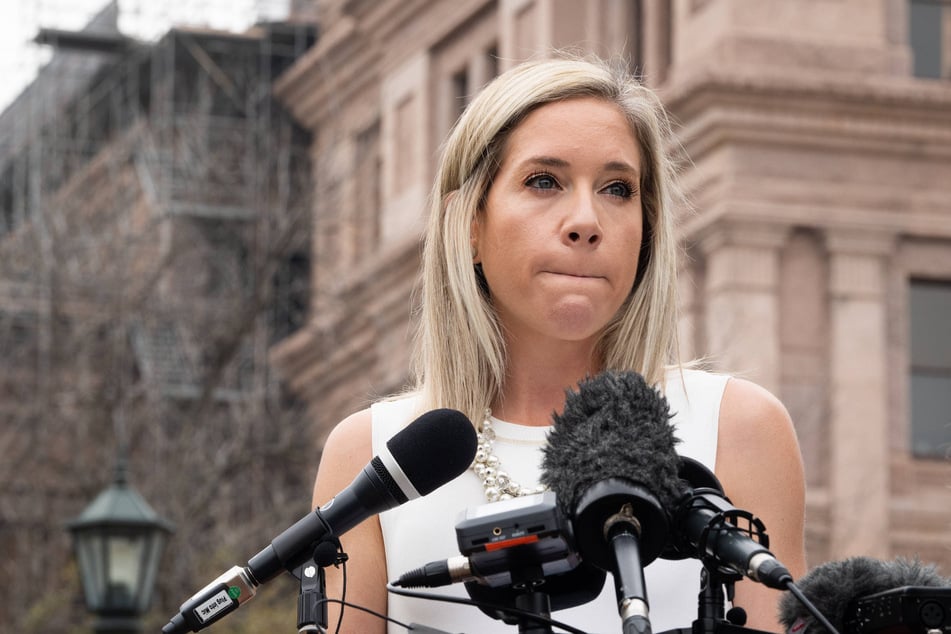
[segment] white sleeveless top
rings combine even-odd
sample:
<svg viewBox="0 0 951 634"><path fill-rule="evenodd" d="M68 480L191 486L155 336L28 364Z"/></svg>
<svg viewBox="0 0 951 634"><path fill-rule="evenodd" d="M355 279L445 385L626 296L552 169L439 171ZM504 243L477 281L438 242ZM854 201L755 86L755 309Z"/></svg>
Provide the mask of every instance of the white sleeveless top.
<svg viewBox="0 0 951 634"><path fill-rule="evenodd" d="M428 495L385 512L379 516L385 545L387 576L390 581L429 562L460 556L454 528L465 510L486 504L483 486L475 474L469 470ZM670 405L679 454L699 461L714 471L720 402L728 377L695 370L684 370L682 383L679 371L668 374L665 395ZM652 630L656 634L683 627L688 628L697 617L701 564L693 559L674 561L657 559L644 569ZM491 618L475 607L405 597L389 593L388 616L406 624L416 623L453 633L474 634L512 634L518 627ZM518 483L530 487L538 485L542 453L550 427L523 426L492 419L496 437L493 448L503 468ZM553 612L552 618L587 632L608 633L621 631L613 580L609 573L599 598L583 605ZM409 397L371 405L373 455L379 454L386 441L418 416L417 399ZM419 590L422 592L469 598L462 582L441 588ZM390 624L390 634L406 632L404 628Z"/></svg>

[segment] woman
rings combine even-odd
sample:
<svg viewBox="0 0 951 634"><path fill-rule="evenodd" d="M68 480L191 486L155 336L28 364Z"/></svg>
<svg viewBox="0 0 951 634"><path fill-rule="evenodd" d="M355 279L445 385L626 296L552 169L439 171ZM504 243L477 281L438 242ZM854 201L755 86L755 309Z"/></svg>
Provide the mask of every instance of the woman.
<svg viewBox="0 0 951 634"><path fill-rule="evenodd" d="M471 470L430 495L368 520L342 537L349 554L347 600L397 618L455 632L510 632L515 630L471 608L387 595L386 581L430 561L459 555L453 530L461 512L502 496L536 490L543 443L553 412L562 412L566 390L604 369L635 370L662 389L671 403L680 451L713 468L735 506L755 512L768 527L773 553L797 576L804 571L803 535L804 491L801 458L789 414L771 394L747 381L676 367L675 244L671 214L676 191L672 164L664 151L669 125L657 97L624 72L597 62L561 59L525 63L498 77L475 98L446 141L433 191L423 259L423 287L415 385L411 393L349 416L334 429L326 442L314 490L315 507L342 490L390 437L420 413L440 406L462 410L486 436L495 436L489 454L516 486L484 479ZM657 560L646 569L653 632L689 626L697 614L699 562ZM552 616L586 631L609 632L621 629L610 579L598 600L556 613ZM738 582L735 603L747 609L750 627L779 631L775 613L779 593L749 581ZM343 632L385 632L380 619L348 608ZM340 572L328 569L328 597L340 597ZM466 597L458 583L445 591Z"/></svg>

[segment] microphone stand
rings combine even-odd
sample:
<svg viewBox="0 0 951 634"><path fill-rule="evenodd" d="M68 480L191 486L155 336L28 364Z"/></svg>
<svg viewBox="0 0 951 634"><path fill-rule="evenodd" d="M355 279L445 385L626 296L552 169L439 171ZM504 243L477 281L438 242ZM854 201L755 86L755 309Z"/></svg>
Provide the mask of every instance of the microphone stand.
<svg viewBox="0 0 951 634"><path fill-rule="evenodd" d="M328 624L328 619L325 586L325 572L323 567L318 567L312 562L307 562L292 570L291 574L300 581L300 588L298 600L298 632L310 632L321 633L325 632Z"/></svg>
<svg viewBox="0 0 951 634"><path fill-rule="evenodd" d="M503 621L506 625L517 625L519 634L552 634L551 624L535 618L550 619L552 610L552 596L559 600L558 590L562 587L556 582L555 595L539 590L547 587L549 583L544 574L541 564L516 557L510 560L511 583L502 587L489 587L472 580L465 583L467 591L483 613L494 619ZM520 610L517 614L511 611L512 608Z"/></svg>
<svg viewBox="0 0 951 634"><path fill-rule="evenodd" d="M551 606L549 594L537 590L545 578L540 565L528 565L513 570L513 587L522 590L514 599L515 607L535 615L547 618L551 617ZM518 615L518 634L552 634L552 630L549 624L534 619L526 615Z"/></svg>
<svg viewBox="0 0 951 634"><path fill-rule="evenodd" d="M515 607L545 618L550 618L551 613L549 596L545 593L530 590L516 597L515 602ZM550 625L533 619L527 616L520 616L518 623L518 632L521 634L553 634Z"/></svg>
<svg viewBox="0 0 951 634"><path fill-rule="evenodd" d="M328 625L328 612L326 596L325 567L332 565L337 566L348 559L348 555L342 551L339 539L328 528L328 532L315 544L312 557L288 572L300 581L298 604L298 633L307 633L326 634Z"/></svg>
<svg viewBox="0 0 951 634"><path fill-rule="evenodd" d="M739 574L722 571L712 562L703 561L703 568L701 572L701 589L698 595L698 610L697 617L689 628L678 628L664 631L660 634L771 634L760 630L745 627L746 617L745 609L735 607L725 613L724 606L727 599L732 601L734 596L735 582L743 578Z"/></svg>
<svg viewBox="0 0 951 634"><path fill-rule="evenodd" d="M704 562L704 567L701 573L701 590L698 596L698 615L691 628L691 634L768 634L763 631L745 627L746 613L742 608L736 607L724 613L725 600L733 601L735 589L735 582L743 578L740 574L722 571L713 563Z"/></svg>

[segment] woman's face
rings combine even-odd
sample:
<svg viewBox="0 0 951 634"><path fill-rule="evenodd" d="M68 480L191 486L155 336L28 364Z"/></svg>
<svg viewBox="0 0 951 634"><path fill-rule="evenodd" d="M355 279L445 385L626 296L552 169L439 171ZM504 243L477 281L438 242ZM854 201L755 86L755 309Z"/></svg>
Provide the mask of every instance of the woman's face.
<svg viewBox="0 0 951 634"><path fill-rule="evenodd" d="M606 100L584 97L546 104L531 112L508 137L498 173L489 191L485 207L473 222L472 239L477 262L482 264L494 307L509 338L521 341L584 341L596 337L623 304L633 287L642 235L642 213L639 186L641 169L640 148L621 110Z"/></svg>

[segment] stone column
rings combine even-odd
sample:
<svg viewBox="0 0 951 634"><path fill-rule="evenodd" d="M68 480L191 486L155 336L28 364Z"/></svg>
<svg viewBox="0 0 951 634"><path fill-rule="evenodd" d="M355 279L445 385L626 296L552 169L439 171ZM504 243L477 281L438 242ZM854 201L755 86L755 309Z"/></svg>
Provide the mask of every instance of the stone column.
<svg viewBox="0 0 951 634"><path fill-rule="evenodd" d="M706 258L705 304L704 319L706 350L718 368L750 378L772 392L778 394L780 379L779 295L778 290L780 252L790 229L782 225L746 221L719 223L702 239L699 245Z"/></svg>
<svg viewBox="0 0 951 634"><path fill-rule="evenodd" d="M894 250L894 236L851 229L827 231L826 242L829 253L830 331L829 474L829 556L836 559L858 555L888 557L889 498L890 466L888 437L888 401L886 285L887 259Z"/></svg>
<svg viewBox="0 0 951 634"><path fill-rule="evenodd" d="M686 257L680 263L678 271L678 299L679 313L678 329L679 359L685 361L695 359L701 355L702 345L702 334L699 330L703 322L702 276L698 274L697 266Z"/></svg>

